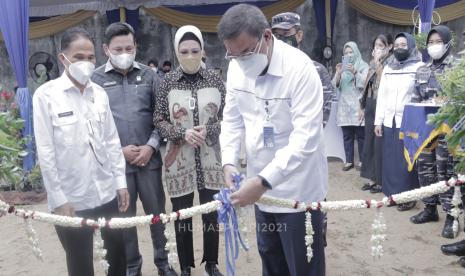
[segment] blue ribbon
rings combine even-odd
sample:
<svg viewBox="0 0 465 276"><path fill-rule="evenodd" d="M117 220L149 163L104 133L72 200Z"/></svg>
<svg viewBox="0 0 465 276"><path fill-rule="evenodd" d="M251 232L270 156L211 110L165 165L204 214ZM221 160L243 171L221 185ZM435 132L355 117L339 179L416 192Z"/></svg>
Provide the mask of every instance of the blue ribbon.
<svg viewBox="0 0 465 276"><path fill-rule="evenodd" d="M214 199L219 201L223 204L217 209L218 215L218 222L224 224L225 234L225 243L226 265L227 275L235 276L235 263L238 257L239 251L239 243L244 250L248 251L248 248L243 241L240 234L238 225L236 212L233 205L231 203L230 195L236 190L240 189L240 183L242 179L242 175L233 175L234 187L233 189L225 188L221 189L220 192L214 195Z"/></svg>

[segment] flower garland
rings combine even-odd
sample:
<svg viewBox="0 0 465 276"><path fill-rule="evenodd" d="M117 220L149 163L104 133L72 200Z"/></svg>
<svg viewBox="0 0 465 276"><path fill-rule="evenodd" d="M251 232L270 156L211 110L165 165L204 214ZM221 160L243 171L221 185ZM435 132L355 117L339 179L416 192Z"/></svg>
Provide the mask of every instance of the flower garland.
<svg viewBox="0 0 465 276"><path fill-rule="evenodd" d="M386 240L386 236L385 232L387 228L386 224L385 223L383 215L381 210L378 207L377 214L372 225L372 234L371 238L372 246L372 257L380 259L383 254L384 250L383 252L382 242Z"/></svg>
<svg viewBox="0 0 465 276"><path fill-rule="evenodd" d="M109 265L105 257L106 257L107 251L104 247L104 242L102 238L102 230L104 226L105 228L106 223L104 218L99 218L97 222L97 227L99 227L94 230L94 260L98 262L98 264L102 267L105 272L105 274L108 274Z"/></svg>
<svg viewBox="0 0 465 276"><path fill-rule="evenodd" d="M164 234L166 239L165 250L169 253L167 254L168 258L168 262L170 266L170 267L174 268L178 260L177 247L176 242L176 238L174 228L174 223L166 223L165 226Z"/></svg>
<svg viewBox="0 0 465 276"><path fill-rule="evenodd" d="M0 215L11 214L27 219L30 223L30 219L66 227L80 227L87 226L95 228L95 240L94 245L97 259L104 269L108 271L108 264L105 259L106 251L103 246L103 241L101 237L101 230L106 227L112 229L134 227L161 222L165 224L180 219L190 218L194 216L213 212L223 205L218 199L201 205L166 214L141 216L129 218L113 218L109 220L102 218L97 221L83 218L62 216L41 212L36 212L19 209L0 200ZM465 175L459 175L458 179L452 178L448 181L443 181L424 187L383 198L381 201L371 200L324 201L320 202L304 203L293 200L263 196L258 202L262 204L299 210L306 211L306 233L305 240L307 247L307 256L310 261L312 256L311 245L313 241L310 210L320 210L325 212L329 211L363 209L374 207L380 208L395 203L402 203L417 200L447 191L451 187L455 187L453 200L454 208L451 214L457 219L459 215L460 193L459 187L465 182ZM382 248L381 243L386 237L384 233L386 227L382 213L379 213L372 226L373 231L372 240L374 244L372 248L372 254L378 257L382 255ZM177 260L175 235L165 230L168 245L167 249L170 253L172 264ZM32 225L27 223L28 238L32 245L35 256L41 256L41 252L38 246L38 240ZM454 221L455 229L458 230L458 225ZM246 230L245 225L239 228Z"/></svg>
<svg viewBox="0 0 465 276"><path fill-rule="evenodd" d="M307 247L307 261L310 263L313 256L313 251L311 247L313 243L313 235L314 233L312 225L311 217L311 213L312 212L308 211L304 213L306 217L305 224L306 233L305 238L305 243Z"/></svg>
<svg viewBox="0 0 465 276"><path fill-rule="evenodd" d="M454 237L456 237L458 235L459 231L459 223L458 223L460 212L459 206L461 202L461 193L460 188L459 186L455 186L454 189L454 193L452 198L452 202L453 207L451 211L451 215L454 217L453 228Z"/></svg>
<svg viewBox="0 0 465 276"><path fill-rule="evenodd" d="M37 232L33 229L32 222L32 220L28 218L24 218L25 226L26 230L26 234L28 238L28 240L32 248L33 253L36 257L38 259L42 261L43 261L42 251L40 250L39 245L39 241L37 236Z"/></svg>

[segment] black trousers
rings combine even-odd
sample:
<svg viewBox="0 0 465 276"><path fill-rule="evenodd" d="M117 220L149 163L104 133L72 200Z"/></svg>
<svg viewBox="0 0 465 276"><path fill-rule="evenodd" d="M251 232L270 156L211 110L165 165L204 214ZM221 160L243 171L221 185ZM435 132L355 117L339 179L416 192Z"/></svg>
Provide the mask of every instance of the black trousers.
<svg viewBox="0 0 465 276"><path fill-rule="evenodd" d="M363 155L362 157L364 142L364 127L362 126L342 126L344 144L344 148L346 157L346 162L349 163L354 163L354 144L356 138L358 144L359 160L363 160Z"/></svg>
<svg viewBox="0 0 465 276"><path fill-rule="evenodd" d="M145 214L153 214L157 215L165 212L165 196L162 183L161 169L151 169L145 168L135 172L126 174L127 185L130 196L130 206L124 216L131 217L136 216L136 207L137 199L140 198ZM137 231L136 227L123 230L126 251L127 269L128 276L133 276L140 275L142 266L142 257L139 251ZM168 266L167 253L165 249L166 240L164 234L164 226L161 222L150 226L151 237L154 254L154 263L159 268L165 268Z"/></svg>
<svg viewBox="0 0 465 276"><path fill-rule="evenodd" d="M90 227L79 228L69 227L55 226L59 239L65 251L68 271L69 276L94 276L93 259L93 236L94 230ZM124 245L122 235L122 230L118 229L103 229L102 233L102 237L104 241L104 246L107 251L106 258L110 266L108 275L115 276L122 276L126 275L126 263ZM84 210L76 212L76 216L95 220L101 217L108 219L119 216L117 198L101 206L91 209Z"/></svg>
<svg viewBox="0 0 465 276"><path fill-rule="evenodd" d="M181 269L188 267L195 267L194 259L193 240L193 229L192 218L181 220L175 221L175 229L178 255ZM202 262L213 263L218 264L219 227L217 219L217 211L202 215L203 227L202 226L203 236L203 255ZM192 193L181 197L171 198L173 208L173 212L193 206L194 193ZM219 192L215 190L205 189L198 190L200 204L204 204L213 200L213 195ZM195 228L195 230L200 229L200 228Z"/></svg>
<svg viewBox="0 0 465 276"><path fill-rule="evenodd" d="M325 258L323 236L323 213L320 211L311 211L312 219L312 225L314 233L312 247L313 253L313 257L310 263L307 262L305 239L305 212L293 213L271 213L260 211L256 205L255 209L257 240L258 249L261 257L263 276L325 276Z"/></svg>

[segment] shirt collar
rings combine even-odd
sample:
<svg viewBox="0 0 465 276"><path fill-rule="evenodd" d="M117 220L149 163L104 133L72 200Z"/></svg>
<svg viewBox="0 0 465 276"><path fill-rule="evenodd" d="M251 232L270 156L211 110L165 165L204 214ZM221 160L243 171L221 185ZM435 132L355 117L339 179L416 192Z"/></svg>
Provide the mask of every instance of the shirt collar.
<svg viewBox="0 0 465 276"><path fill-rule="evenodd" d="M110 61L110 59L108 59L105 66L105 73L109 72L110 71L115 70L116 72L116 70ZM133 66L128 70L130 71L134 69L134 68L140 70L141 70L140 66L138 62L134 61L133 64Z"/></svg>
<svg viewBox="0 0 465 276"><path fill-rule="evenodd" d="M267 74L273 75L278 77L282 77L283 75L283 55L282 55L285 45L286 44L277 39L276 39L273 34L273 44L271 60L268 66Z"/></svg>
<svg viewBox="0 0 465 276"><path fill-rule="evenodd" d="M67 91L73 89L79 90L74 84L71 80L66 73L66 71L64 71L59 79L61 87L63 88L63 91ZM85 88L86 89L90 88L92 85L92 84L91 80L89 80Z"/></svg>
<svg viewBox="0 0 465 276"><path fill-rule="evenodd" d="M184 76L184 72L182 70L180 66L178 68L177 67L173 73L174 74L174 78L176 81L180 81ZM201 67L200 68L198 72L198 73L201 77L205 79L207 76L207 70Z"/></svg>

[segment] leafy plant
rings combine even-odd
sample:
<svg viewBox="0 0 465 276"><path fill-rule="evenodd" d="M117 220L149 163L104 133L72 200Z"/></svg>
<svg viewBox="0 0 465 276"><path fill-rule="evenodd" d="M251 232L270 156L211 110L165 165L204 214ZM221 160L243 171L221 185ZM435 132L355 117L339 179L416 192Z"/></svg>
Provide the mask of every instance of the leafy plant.
<svg viewBox="0 0 465 276"><path fill-rule="evenodd" d="M456 126L446 137L449 147L454 152L455 158L458 163L456 166L456 172L465 173L465 101L465 59L463 56L454 68L446 72L443 76L439 78L442 88L442 96L446 98L445 104L441 107L437 113L429 117L429 120L438 126L444 122L446 122L451 127Z"/></svg>
<svg viewBox="0 0 465 276"><path fill-rule="evenodd" d="M25 156L27 153L23 151L24 141L19 134L23 126L23 121L14 117L10 112L1 112L0 115L0 182L4 185L15 187L21 181L23 174L20 165L20 158Z"/></svg>
<svg viewBox="0 0 465 276"><path fill-rule="evenodd" d="M27 174L27 178L26 179L29 186L34 190L42 190L43 188L42 176L41 173L40 168L38 164L36 164L34 168Z"/></svg>

